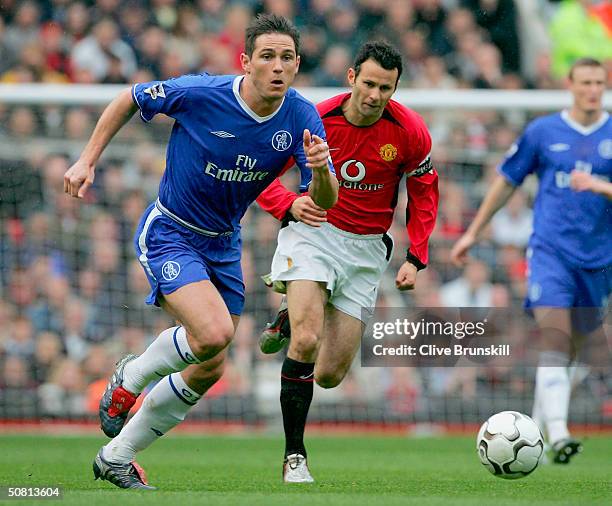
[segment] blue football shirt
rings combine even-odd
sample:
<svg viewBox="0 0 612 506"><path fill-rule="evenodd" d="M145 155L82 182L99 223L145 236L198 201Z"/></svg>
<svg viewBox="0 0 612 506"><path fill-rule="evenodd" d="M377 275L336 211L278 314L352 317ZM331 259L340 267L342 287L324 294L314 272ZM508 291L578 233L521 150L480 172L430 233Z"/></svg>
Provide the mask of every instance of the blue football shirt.
<svg viewBox="0 0 612 506"><path fill-rule="evenodd" d="M148 122L159 112L175 119L167 149L166 169L160 183L159 200L163 209L192 225L212 232L225 232L237 229L240 221L249 206L256 198L278 175L289 159L293 157L301 172L300 190L305 192L313 175L307 167L302 140L304 128L325 139L324 127L314 105L290 87L279 109L269 116L261 117L251 110L240 96L239 91L243 76L215 76L200 74L134 85L131 93L143 120Z"/></svg>
<svg viewBox="0 0 612 506"><path fill-rule="evenodd" d="M567 111L538 118L530 123L516 143L512 146L498 170L512 185L519 186L528 174L535 173L540 181L534 207L534 224L529 246L547 245L551 246L570 264L589 269L601 268L612 264L612 204L606 197L589 192L576 192L570 188L570 174L574 169L586 172L610 182L612 176L612 120L607 112L594 124L586 128L572 120Z"/></svg>

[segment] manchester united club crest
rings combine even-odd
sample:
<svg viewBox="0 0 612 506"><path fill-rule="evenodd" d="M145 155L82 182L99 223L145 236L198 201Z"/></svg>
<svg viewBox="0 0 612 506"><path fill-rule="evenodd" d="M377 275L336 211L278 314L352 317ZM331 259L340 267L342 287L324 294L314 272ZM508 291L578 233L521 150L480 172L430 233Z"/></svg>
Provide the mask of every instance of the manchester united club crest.
<svg viewBox="0 0 612 506"><path fill-rule="evenodd" d="M388 162L392 161L396 158L397 154L397 149L394 145L390 144L386 144L382 146L381 146L379 151L380 155L383 160Z"/></svg>

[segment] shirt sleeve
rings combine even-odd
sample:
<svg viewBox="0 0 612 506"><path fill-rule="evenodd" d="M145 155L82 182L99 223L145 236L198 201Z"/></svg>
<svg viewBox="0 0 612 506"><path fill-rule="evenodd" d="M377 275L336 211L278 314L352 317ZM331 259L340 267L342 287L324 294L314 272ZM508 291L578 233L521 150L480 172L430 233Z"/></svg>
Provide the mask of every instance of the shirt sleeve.
<svg viewBox="0 0 612 506"><path fill-rule="evenodd" d="M431 167L427 172L417 177L407 177L406 184L408 195L408 203L406 211L406 224L410 245L406 258L420 269L425 268L428 262L428 243L436 223L439 199L438 180L438 174L429 161Z"/></svg>
<svg viewBox="0 0 612 506"><path fill-rule="evenodd" d="M308 187L312 179L312 172L306 165L306 158L303 146L302 138L304 129L309 129L311 134L319 136L326 141L326 133L321 119L315 107L312 106L308 108L304 108L303 112L305 117L302 124L303 126L302 131L296 132L296 136L299 132L299 140L295 144L295 150L293 154L295 159L296 164L300 170L301 175L300 188L300 192L308 191ZM336 175L330 155L328 159L328 167L331 173Z"/></svg>
<svg viewBox="0 0 612 506"><path fill-rule="evenodd" d="M134 102L140 110L140 116L146 122L151 121L156 114L161 113L176 119L177 115L186 108L186 98L189 88L187 75L182 77L161 81L154 81L146 83L139 83L132 86L132 97Z"/></svg>
<svg viewBox="0 0 612 506"><path fill-rule="evenodd" d="M293 203L300 195L287 189L279 179L288 169L294 165L293 159L290 159L283 169L281 173L259 196L256 200L260 207L272 215L279 220L283 220L286 216Z"/></svg>
<svg viewBox="0 0 612 506"><path fill-rule="evenodd" d="M410 247L407 253L407 260L416 265L419 270L425 268L428 262L428 247L429 239L436 223L439 199L438 180L438 174L432 164L431 157L432 141L431 136L424 122L421 119L411 136L406 139L406 144L414 146L412 155L405 165L404 170L406 174L406 184L408 195L408 202L406 212L406 227L410 243Z"/></svg>
<svg viewBox="0 0 612 506"><path fill-rule="evenodd" d="M537 166L538 157L537 153L538 147L534 127L532 123L508 150L503 161L498 167L498 172L508 180L512 185L517 186L521 185L527 175L533 172Z"/></svg>

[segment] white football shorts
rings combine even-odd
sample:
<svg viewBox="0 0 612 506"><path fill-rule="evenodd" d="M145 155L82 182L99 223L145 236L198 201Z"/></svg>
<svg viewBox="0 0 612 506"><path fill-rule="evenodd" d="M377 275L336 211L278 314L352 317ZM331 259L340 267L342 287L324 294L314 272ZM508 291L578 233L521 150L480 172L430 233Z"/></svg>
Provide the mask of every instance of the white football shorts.
<svg viewBox="0 0 612 506"><path fill-rule="evenodd" d="M341 230L328 223L324 223L319 227L312 227L300 222L293 222L281 229L278 236L278 244L272 262L272 281L308 280L326 283L330 303L339 310L366 323L373 310L376 302L378 287L383 273L387 267L392 256L393 242L389 234L358 235Z"/></svg>

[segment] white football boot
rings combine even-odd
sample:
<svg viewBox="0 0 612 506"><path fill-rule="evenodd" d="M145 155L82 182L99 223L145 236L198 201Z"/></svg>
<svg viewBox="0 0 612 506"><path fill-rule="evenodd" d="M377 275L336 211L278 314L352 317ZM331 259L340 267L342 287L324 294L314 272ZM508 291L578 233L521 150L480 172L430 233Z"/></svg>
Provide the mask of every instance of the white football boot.
<svg viewBox="0 0 612 506"><path fill-rule="evenodd" d="M309 471L306 458L300 454L296 453L287 456L284 461L283 468L283 481L286 483L313 483L314 480Z"/></svg>

